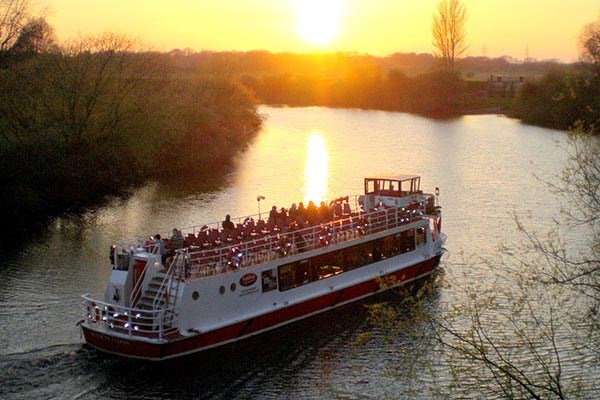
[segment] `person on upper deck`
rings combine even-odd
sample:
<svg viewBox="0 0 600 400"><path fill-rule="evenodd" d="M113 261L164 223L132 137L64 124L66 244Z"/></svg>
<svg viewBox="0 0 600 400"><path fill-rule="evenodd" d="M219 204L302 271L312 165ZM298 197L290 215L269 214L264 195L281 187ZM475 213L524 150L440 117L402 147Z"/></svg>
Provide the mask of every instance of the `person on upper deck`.
<svg viewBox="0 0 600 400"><path fill-rule="evenodd" d="M308 205L306 209L306 218L310 225L311 224L315 224L319 223L319 212L316 206L312 200L310 200Z"/></svg>
<svg viewBox="0 0 600 400"><path fill-rule="evenodd" d="M287 225L288 218L288 214L287 210L283 207L282 206L278 214L277 221L277 225L281 228Z"/></svg>
<svg viewBox="0 0 600 400"><path fill-rule="evenodd" d="M155 254L159 254L161 257L161 261L163 265L165 264L167 257L167 250L165 247L164 243L161 238L161 234L156 234L154 237L154 242L153 242Z"/></svg>
<svg viewBox="0 0 600 400"><path fill-rule="evenodd" d="M279 216L279 214L275 205L273 205L269 213L269 215L268 222L274 225L275 225L277 220Z"/></svg>
<svg viewBox="0 0 600 400"><path fill-rule="evenodd" d="M297 212L298 218L298 222L301 222L303 225L307 220L306 210L303 203L303 202L300 202L298 206Z"/></svg>
<svg viewBox="0 0 600 400"><path fill-rule="evenodd" d="M182 232L176 228L173 228L171 238L170 236L170 241L173 248L175 250L183 248L184 244L184 238Z"/></svg>
<svg viewBox="0 0 600 400"><path fill-rule="evenodd" d="M324 202L326 201L321 201L318 209L320 222L328 222L331 220L333 212L332 211L329 206Z"/></svg>
<svg viewBox="0 0 600 400"><path fill-rule="evenodd" d="M293 203L288 210L288 216L292 218L295 218L298 212L296 203Z"/></svg>
<svg viewBox="0 0 600 400"><path fill-rule="evenodd" d="M228 231L234 230L235 229L235 225L234 224L231 220L230 218L231 218L229 214L227 214L224 221L222 223L222 228Z"/></svg>

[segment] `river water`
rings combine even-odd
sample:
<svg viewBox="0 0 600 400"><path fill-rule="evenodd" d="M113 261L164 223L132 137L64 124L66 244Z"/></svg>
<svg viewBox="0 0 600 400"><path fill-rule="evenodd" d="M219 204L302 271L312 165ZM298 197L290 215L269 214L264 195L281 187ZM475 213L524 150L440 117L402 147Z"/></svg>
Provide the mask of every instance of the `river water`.
<svg viewBox="0 0 600 400"><path fill-rule="evenodd" d="M260 108L266 119L264 128L238 158L234 167L216 171L218 177L168 185L149 184L135 191L126 199L117 199L83 213L58 218L28 241L14 244L1 262L0 310L0 398L20 399L41 398L144 398L246 398L380 398L427 397L429 392L415 376L428 374L414 360L428 340L370 325L363 304L343 308L228 347L165 363L144 363L105 356L84 346L75 322L82 318L79 295L102 292L110 271L107 252L111 243L120 238L169 232L174 227L184 227L220 220L228 213L234 216L267 212L272 205L288 207L291 203L310 199L317 200L362 192L362 178L379 174L412 173L422 175L422 187L428 192L439 186L448 251L440 264L445 274L471 276L485 283L485 275L465 266L464 260L493 255L499 244L515 241L513 212L527 220L530 227L542 232L552 227L551 218L560 212L561 203L535 176L559 173L565 161L566 133L523 125L518 121L495 115L467 116L446 122L400 113L319 108ZM443 298L447 289L440 288L439 296ZM257 203L258 194L266 198Z"/></svg>

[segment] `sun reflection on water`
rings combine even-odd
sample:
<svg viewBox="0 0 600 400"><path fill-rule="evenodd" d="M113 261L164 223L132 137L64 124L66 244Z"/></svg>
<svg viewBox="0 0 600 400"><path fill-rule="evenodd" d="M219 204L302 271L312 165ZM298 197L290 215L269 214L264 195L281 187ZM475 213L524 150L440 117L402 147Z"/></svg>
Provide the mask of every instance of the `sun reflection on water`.
<svg viewBox="0 0 600 400"><path fill-rule="evenodd" d="M328 172L328 164L329 158L324 137L319 132L314 132L309 135L307 143L307 154L305 170L305 193L304 200L306 204L311 200L317 204L321 201L326 199Z"/></svg>

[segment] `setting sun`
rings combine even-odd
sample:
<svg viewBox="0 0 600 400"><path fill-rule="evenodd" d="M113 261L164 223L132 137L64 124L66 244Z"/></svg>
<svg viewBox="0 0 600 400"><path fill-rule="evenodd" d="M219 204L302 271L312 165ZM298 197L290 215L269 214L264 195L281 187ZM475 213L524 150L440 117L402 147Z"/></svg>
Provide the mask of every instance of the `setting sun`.
<svg viewBox="0 0 600 400"><path fill-rule="evenodd" d="M341 5L340 0L303 0L297 2L298 16L296 28L301 37L312 44L319 46L326 45L336 38L340 30L341 10Z"/></svg>

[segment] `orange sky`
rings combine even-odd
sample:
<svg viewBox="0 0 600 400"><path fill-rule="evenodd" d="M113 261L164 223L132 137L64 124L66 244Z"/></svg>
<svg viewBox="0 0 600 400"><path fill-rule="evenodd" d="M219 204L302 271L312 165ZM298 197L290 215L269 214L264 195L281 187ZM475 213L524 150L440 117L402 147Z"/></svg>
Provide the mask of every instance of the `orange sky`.
<svg viewBox="0 0 600 400"><path fill-rule="evenodd" d="M329 43L319 46L309 42L298 33L297 23L301 7L310 0L172 0L106 0L100 1L78 0L49 0L48 21L54 26L59 39L69 39L81 35L96 34L108 31L127 34L141 39L148 45L158 50L189 47L195 50L257 50L303 52L316 50L331 51L347 51L380 55L386 55L396 52L432 52L430 27L437 0L320 0L320 4L330 2L340 8L338 35ZM584 24L594 21L600 16L600 2L596 0L551 0L545 1L523 0L462 0L468 11L467 33L468 55L485 55L491 57L507 55L520 59L528 56L539 59L555 58L564 61L575 61L578 56L577 38Z"/></svg>

